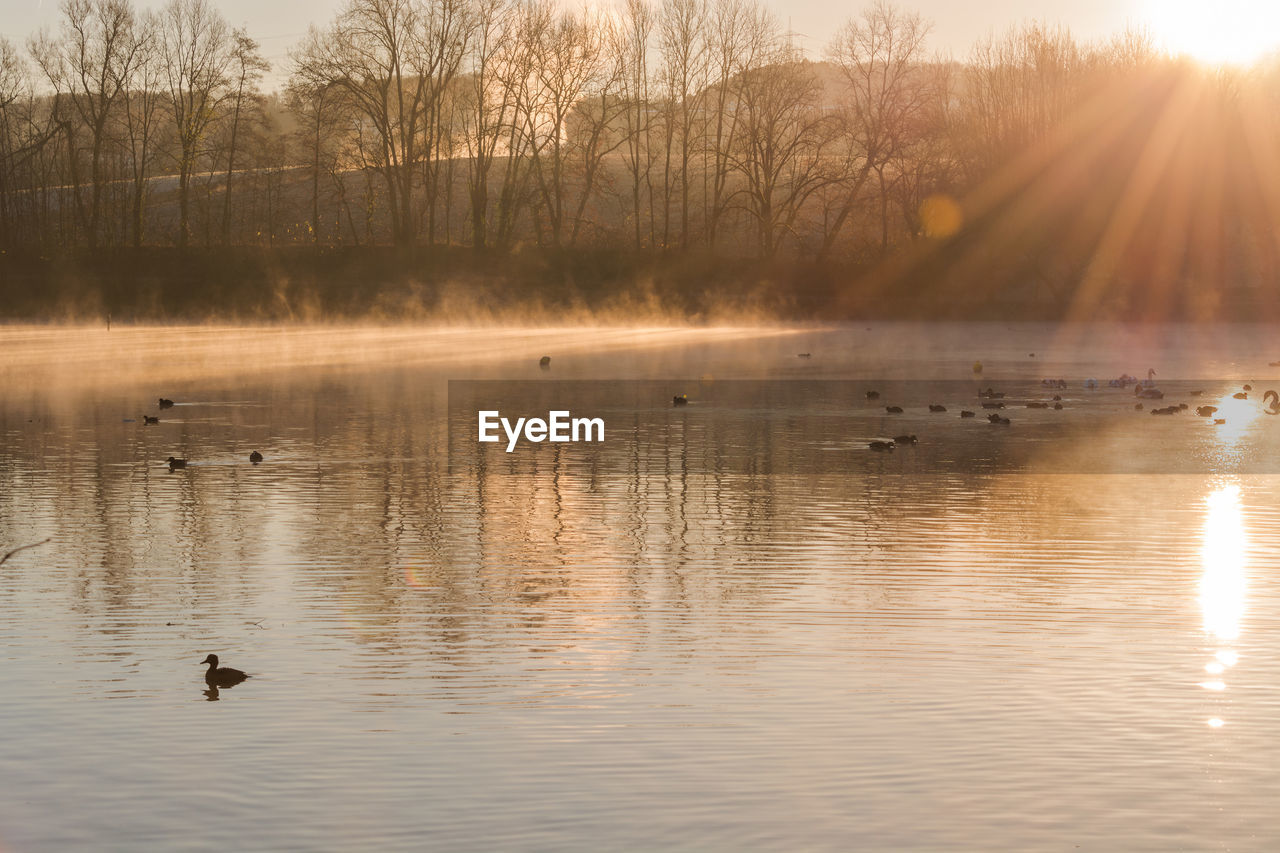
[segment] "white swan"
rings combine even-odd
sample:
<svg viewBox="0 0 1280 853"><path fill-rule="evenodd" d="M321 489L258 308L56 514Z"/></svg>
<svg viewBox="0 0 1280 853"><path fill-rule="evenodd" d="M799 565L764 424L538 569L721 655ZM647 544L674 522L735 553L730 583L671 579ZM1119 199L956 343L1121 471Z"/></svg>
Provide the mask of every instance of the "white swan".
<svg viewBox="0 0 1280 853"><path fill-rule="evenodd" d="M1263 402L1269 407L1263 412L1273 415L1280 414L1280 395L1274 390L1269 390L1264 393Z"/></svg>

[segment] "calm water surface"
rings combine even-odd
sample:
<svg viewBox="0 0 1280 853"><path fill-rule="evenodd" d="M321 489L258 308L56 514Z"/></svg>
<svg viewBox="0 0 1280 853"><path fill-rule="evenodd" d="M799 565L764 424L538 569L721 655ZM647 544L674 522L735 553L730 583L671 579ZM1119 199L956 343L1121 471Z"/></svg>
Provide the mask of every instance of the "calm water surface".
<svg viewBox="0 0 1280 853"><path fill-rule="evenodd" d="M1270 328L885 326L832 329L596 330L123 329L100 330L0 329L0 547L51 539L0 566L0 849L598 850L603 849L1275 849L1280 842L1280 477L1271 473L1280 427L1254 398L1280 383L1280 345ZM859 468L763 476L677 468L645 458L587 473L567 465L518 474L451 469L447 455L447 379L538 378L537 357L550 353L556 379L898 378L972 381L971 362L984 361L984 385L1067 377L1070 416L1130 407L1124 392L1082 392L1083 378L1147 373L1202 382L1215 402L1248 380L1256 392L1219 428L1192 415L1129 420L1071 448L1091 460L1141 453L1170 460L1168 474L939 473ZM214 695L199 662L211 651L254 677ZM906 413L921 442L953 440L925 414ZM1176 464L1221 447L1221 467ZM187 471L168 471L169 455L192 459ZM157 413L160 395L180 404Z"/></svg>

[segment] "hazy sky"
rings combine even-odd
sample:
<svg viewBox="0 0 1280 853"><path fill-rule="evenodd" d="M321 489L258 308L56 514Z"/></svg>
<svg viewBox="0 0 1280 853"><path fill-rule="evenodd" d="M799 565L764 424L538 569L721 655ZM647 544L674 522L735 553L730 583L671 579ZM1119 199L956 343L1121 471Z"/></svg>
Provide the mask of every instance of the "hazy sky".
<svg viewBox="0 0 1280 853"><path fill-rule="evenodd" d="M1219 39L1231 42L1270 27L1277 15L1271 7L1280 7L1280 0L1218 0L1213 4L1203 4L1194 0L955 0L903 0L898 7L917 10L935 22L931 46L962 59L975 41L993 30L1000 32L1015 23L1034 18L1067 25L1080 40L1090 40L1116 32L1131 22L1146 22L1154 34L1177 41L1179 30L1193 40L1206 28L1233 26ZM262 45L263 53L276 65L283 66L287 52L311 22L324 23L330 19L343 0L213 0L232 24L245 26ZM815 59L836 26L865 7L863 2L832 3L827 0L767 0L770 6L800 34ZM0 32L21 45L34 30L57 22L59 0L0 0ZM163 0L138 0L140 6L159 6ZM1214 12L1206 18L1205 5L1213 5Z"/></svg>

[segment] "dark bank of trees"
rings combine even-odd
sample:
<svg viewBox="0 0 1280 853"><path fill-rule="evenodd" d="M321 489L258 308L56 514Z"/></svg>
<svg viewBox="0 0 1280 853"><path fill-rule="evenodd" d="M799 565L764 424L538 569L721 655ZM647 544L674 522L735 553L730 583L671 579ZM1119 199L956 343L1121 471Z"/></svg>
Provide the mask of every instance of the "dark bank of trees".
<svg viewBox="0 0 1280 853"><path fill-rule="evenodd" d="M1280 163L1273 82L1266 74L1212 72L1160 55L1141 33L1126 32L1103 44L1079 44L1063 29L1027 23L983 42L958 62L930 53L928 20L878 0L840 26L821 56L807 57L761 0L621 0L614 8L568 11L553 0L349 0L331 22L313 28L291 52L279 91L264 91L269 68L251 34L231 27L210 0L173 0L153 13L124 0L63 0L59 25L19 45L0 39L0 250L27 255L165 247L393 247L398 251L473 250L486 256L535 252L624 254L651 275L654 258L759 259L763 269L824 270L836 300L843 268L874 291L927 281L981 300L992 280L1071 312L1084 282L1092 307L1157 281L1185 302L1205 280L1220 289L1277 272L1275 191L1265 179Z"/></svg>

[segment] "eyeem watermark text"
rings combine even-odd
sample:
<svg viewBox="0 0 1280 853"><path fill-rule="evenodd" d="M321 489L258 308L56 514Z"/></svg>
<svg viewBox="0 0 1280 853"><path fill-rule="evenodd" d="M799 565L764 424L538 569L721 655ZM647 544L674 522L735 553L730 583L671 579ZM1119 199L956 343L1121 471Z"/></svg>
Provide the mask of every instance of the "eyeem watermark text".
<svg viewBox="0 0 1280 853"><path fill-rule="evenodd" d="M501 416L498 410L480 410L478 414L478 442L500 442L499 427L505 433L507 441L506 452L512 453L521 437L532 443L551 442L604 442L604 422L602 418L573 418L568 410L548 411L548 418L518 418L513 422L509 419Z"/></svg>

